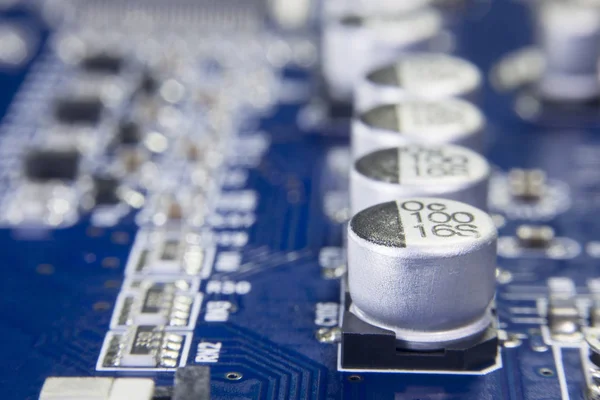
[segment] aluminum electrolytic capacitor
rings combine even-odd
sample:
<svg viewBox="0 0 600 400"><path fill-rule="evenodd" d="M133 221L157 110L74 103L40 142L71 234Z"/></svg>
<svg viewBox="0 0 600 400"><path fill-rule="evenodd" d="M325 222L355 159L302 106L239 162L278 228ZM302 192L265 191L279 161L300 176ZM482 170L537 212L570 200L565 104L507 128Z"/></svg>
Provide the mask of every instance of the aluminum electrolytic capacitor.
<svg viewBox="0 0 600 400"><path fill-rule="evenodd" d="M593 99L600 95L600 81L598 77L598 60L600 56L600 7L579 2L561 2L551 1L540 4L536 10L537 18L537 42L542 51L545 65L544 71L538 85L538 89L542 97L556 101L585 101Z"/></svg>
<svg viewBox="0 0 600 400"><path fill-rule="evenodd" d="M326 20L333 18L339 18L348 15L353 15L363 17L383 15L405 13L411 12L428 6L432 4L434 0L404 0L400 1L396 0L329 0L322 3L323 11L323 19Z"/></svg>
<svg viewBox="0 0 600 400"><path fill-rule="evenodd" d="M478 152L482 151L482 133L485 123L485 119L477 107L465 101L457 99L447 99L439 101L407 101L394 104L379 106L357 114L352 120L351 133L352 140L351 144L353 157L357 158L375 150L415 143L432 145L449 144L457 144L471 149Z"/></svg>
<svg viewBox="0 0 600 400"><path fill-rule="evenodd" d="M490 174L490 168L485 158L469 149L453 145L431 146L413 144L404 146L378 150L365 155L354 162L350 175L350 194L352 215L373 205L405 197L434 196L463 202L484 210L487 209L487 191Z"/></svg>
<svg viewBox="0 0 600 400"><path fill-rule="evenodd" d="M331 97L340 101L347 101L351 99L354 86L362 75L372 68L391 62L402 53L413 51L425 51L430 50L435 39L439 37L443 27L443 19L439 11L431 8L428 8L405 14L386 14L382 16L360 17L349 15L327 22L323 27L322 50L323 75Z"/></svg>
<svg viewBox="0 0 600 400"><path fill-rule="evenodd" d="M360 111L379 105L413 99L426 100L439 100L449 98L461 98L475 102L482 85L482 78L479 69L473 64L461 58L441 53L416 53L403 55L393 63L373 70L368 73L359 80L354 93L354 100L355 110Z"/></svg>
<svg viewBox="0 0 600 400"><path fill-rule="evenodd" d="M490 308L495 292L496 250L497 232L492 219L484 212L466 204L446 199L430 198L409 198L376 205L361 211L354 216L348 225L348 284L351 301L350 311L367 323L394 332L401 347L417 349L439 349L447 344L475 336L485 330L493 322Z"/></svg>

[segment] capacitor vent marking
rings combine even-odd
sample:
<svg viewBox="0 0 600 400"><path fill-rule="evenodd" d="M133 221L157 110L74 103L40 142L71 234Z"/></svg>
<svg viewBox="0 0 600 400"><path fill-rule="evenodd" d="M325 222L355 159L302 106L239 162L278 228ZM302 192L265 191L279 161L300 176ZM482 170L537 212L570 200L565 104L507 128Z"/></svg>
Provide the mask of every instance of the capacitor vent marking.
<svg viewBox="0 0 600 400"><path fill-rule="evenodd" d="M400 213L396 203L391 202L373 206L354 216L351 221L351 230L359 237L375 244L389 247L406 248L406 239ZM386 221L382 225L380 221Z"/></svg>
<svg viewBox="0 0 600 400"><path fill-rule="evenodd" d="M352 131L352 146L353 156L357 158L372 151L416 142L420 144L456 144L465 146L479 152L482 146L481 139L482 130L485 123L481 112L474 106L466 101L454 99L439 101L408 101L395 104L376 107L360 114L353 120Z"/></svg>
<svg viewBox="0 0 600 400"><path fill-rule="evenodd" d="M433 146L409 145L375 151L360 158L354 164L350 176L350 190L352 211L355 213L370 206L399 198L431 195L464 202L482 209L487 208L487 190L490 168L485 159L478 154L465 148L451 145Z"/></svg>
<svg viewBox="0 0 600 400"><path fill-rule="evenodd" d="M394 331L402 346L417 349L432 349L479 334L491 325L490 305L495 293L495 266L497 233L491 218L483 211L463 203L445 199L423 198L410 198L376 205L361 211L352 218L348 228L348 276L349 290L352 301L351 312L369 324Z"/></svg>

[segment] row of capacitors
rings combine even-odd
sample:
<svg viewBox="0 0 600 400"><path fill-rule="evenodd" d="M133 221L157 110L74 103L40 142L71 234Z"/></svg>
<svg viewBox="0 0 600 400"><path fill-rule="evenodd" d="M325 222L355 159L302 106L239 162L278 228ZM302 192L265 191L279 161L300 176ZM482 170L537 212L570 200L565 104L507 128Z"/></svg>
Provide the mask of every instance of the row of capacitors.
<svg viewBox="0 0 600 400"><path fill-rule="evenodd" d="M486 159L481 156L485 119L476 104L483 79L478 68L466 60L434 50L445 24L443 13L426 5L427 1L375 1L365 12L365 6L330 14L323 31L323 74L331 97L337 101L353 102L354 108L351 129L352 168L350 172L350 199L352 218L348 225L347 247L348 265L348 287L351 303L346 311L371 326L395 332L398 348L430 351L477 339L494 327L491 306L495 291L496 228L486 211L488 183L491 171ZM371 364L355 360L354 342L345 346L343 336L342 364L350 367ZM355 10L363 12L358 18ZM379 359L371 354L371 360Z"/></svg>

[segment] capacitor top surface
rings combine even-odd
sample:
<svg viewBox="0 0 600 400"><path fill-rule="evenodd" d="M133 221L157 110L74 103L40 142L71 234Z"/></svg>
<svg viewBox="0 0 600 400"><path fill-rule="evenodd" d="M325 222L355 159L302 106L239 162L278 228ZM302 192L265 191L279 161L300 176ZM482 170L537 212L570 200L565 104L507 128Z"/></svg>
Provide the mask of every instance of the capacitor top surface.
<svg viewBox="0 0 600 400"><path fill-rule="evenodd" d="M390 13L395 14L411 12L428 6L432 4L434 0L404 0L400 1L394 0L334 0L322 2L324 18L334 18L350 14L363 17L368 16L386 15Z"/></svg>
<svg viewBox="0 0 600 400"><path fill-rule="evenodd" d="M477 107L468 102L457 99L447 99L439 101L406 101L393 104L379 106L357 114L353 119L351 129L351 139L352 154L355 159L370 152L381 149L415 143L432 145L449 144L457 144L471 149L478 152L482 151L482 134L485 123L485 119Z"/></svg>
<svg viewBox="0 0 600 400"><path fill-rule="evenodd" d="M441 53L414 53L403 55L394 62L383 67L377 68L366 74L359 82L355 91L354 100L356 110L361 111L382 104L387 104L411 99L430 100L438 100L455 97L475 101L482 84L482 78L479 69L473 64L461 58Z"/></svg>
<svg viewBox="0 0 600 400"><path fill-rule="evenodd" d="M433 196L461 201L484 210L487 209L487 188L491 170L488 163L481 155L463 147L451 145L422 145L412 144L403 146L379 150L363 156L354 162L350 175L350 193L352 214L376 204L394 200L402 197Z"/></svg>

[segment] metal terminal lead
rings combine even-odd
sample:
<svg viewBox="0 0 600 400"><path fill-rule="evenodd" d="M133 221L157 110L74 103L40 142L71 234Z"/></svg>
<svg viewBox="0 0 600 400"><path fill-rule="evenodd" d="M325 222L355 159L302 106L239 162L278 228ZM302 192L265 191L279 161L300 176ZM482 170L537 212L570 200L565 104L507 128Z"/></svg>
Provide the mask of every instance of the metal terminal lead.
<svg viewBox="0 0 600 400"><path fill-rule="evenodd" d="M332 328L321 328L317 331L316 336L317 340L322 343L334 344L340 342L342 333L339 327Z"/></svg>

